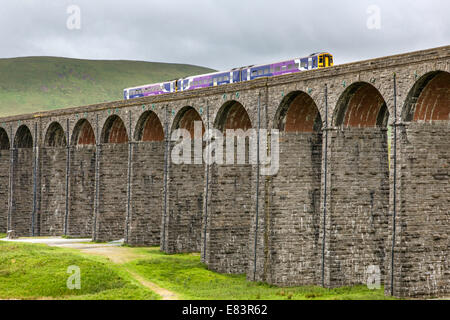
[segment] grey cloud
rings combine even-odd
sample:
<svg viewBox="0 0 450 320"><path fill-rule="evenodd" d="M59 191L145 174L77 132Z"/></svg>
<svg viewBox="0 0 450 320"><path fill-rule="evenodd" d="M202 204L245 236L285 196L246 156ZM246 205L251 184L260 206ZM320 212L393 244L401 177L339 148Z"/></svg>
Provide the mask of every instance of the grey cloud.
<svg viewBox="0 0 450 320"><path fill-rule="evenodd" d="M2 39L0 57L43 55L93 59L122 59L186 63L207 66L220 69L305 55L315 51L331 51L335 56L336 62L340 63L450 44L450 23L447 16L450 11L450 2L446 0L405 1L379 0L304 1L286 0L273 1L259 0L225 0L157 1L131 0L126 1L86 0L25 0L19 1L5 0L0 11L0 35ZM70 31L66 27L67 7L73 3L81 8L81 30ZM368 15L366 11L369 5L377 5L381 10L381 30L369 30L366 26Z"/></svg>

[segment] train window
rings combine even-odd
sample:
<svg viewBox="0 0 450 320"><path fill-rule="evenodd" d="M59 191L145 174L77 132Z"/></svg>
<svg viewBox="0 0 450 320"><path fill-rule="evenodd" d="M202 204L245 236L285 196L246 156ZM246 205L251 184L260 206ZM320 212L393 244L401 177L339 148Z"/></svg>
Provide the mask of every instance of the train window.
<svg viewBox="0 0 450 320"><path fill-rule="evenodd" d="M258 75L262 75L263 74L263 70L258 70Z"/></svg>
<svg viewBox="0 0 450 320"><path fill-rule="evenodd" d="M295 69L299 69L299 63L295 63Z"/></svg>
<svg viewBox="0 0 450 320"><path fill-rule="evenodd" d="M280 72L281 71L281 67L279 66L276 67L276 72Z"/></svg>
<svg viewBox="0 0 450 320"><path fill-rule="evenodd" d="M253 70L252 73L253 76L256 76L258 74L258 70Z"/></svg>
<svg viewBox="0 0 450 320"><path fill-rule="evenodd" d="M282 67L282 71L285 71L287 67L285 65L283 66Z"/></svg>

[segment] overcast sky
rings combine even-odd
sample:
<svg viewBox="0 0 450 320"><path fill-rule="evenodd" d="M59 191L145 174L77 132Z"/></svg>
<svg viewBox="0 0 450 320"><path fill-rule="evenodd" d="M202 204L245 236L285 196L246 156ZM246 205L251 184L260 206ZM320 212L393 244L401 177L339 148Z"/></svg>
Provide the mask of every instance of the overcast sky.
<svg viewBox="0 0 450 320"><path fill-rule="evenodd" d="M122 59L194 64L219 69L223 69L302 56L319 51L328 51L334 54L337 63L342 63L446 45L450 45L450 0L231 0L69 0L2 0L0 10L0 29L1 43L0 58L23 56L59 56L88 59ZM80 9L80 29L76 29L77 15L66 11L73 4Z"/></svg>

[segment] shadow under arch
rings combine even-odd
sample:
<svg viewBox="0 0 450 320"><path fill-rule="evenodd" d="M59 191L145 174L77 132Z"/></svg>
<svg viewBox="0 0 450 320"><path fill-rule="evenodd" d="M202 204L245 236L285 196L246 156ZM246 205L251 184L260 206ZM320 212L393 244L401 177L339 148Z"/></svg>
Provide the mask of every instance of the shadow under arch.
<svg viewBox="0 0 450 320"><path fill-rule="evenodd" d="M96 143L96 139L94 131L92 126L90 122L86 119L80 119L76 124L73 130L71 140L71 144L72 146L83 145L95 145Z"/></svg>
<svg viewBox="0 0 450 320"><path fill-rule="evenodd" d="M224 103L219 110L216 115L213 127L225 133L225 130L230 129L241 129L244 131L254 127L253 126L247 111L243 105L240 102L233 100Z"/></svg>
<svg viewBox="0 0 450 320"><path fill-rule="evenodd" d="M30 130L27 125L21 125L17 130L15 135L14 142L14 147L17 148L32 148L33 146L33 138Z"/></svg>
<svg viewBox="0 0 450 320"><path fill-rule="evenodd" d="M388 123L389 113L386 102L378 89L371 84L366 82L356 82L349 86L341 95L338 100L332 122L334 126L349 127L358 127L362 128L373 127L386 127Z"/></svg>
<svg viewBox="0 0 450 320"><path fill-rule="evenodd" d="M161 122L159 118L155 112L148 110L143 113L140 117L136 125L134 136L135 141L151 142L164 141L164 130Z"/></svg>
<svg viewBox="0 0 450 320"><path fill-rule="evenodd" d="M45 147L54 147L58 148L67 146L66 136L63 127L57 122L53 122L48 128L45 136L44 143Z"/></svg>
<svg viewBox="0 0 450 320"><path fill-rule="evenodd" d="M445 120L450 120L450 73L443 71L434 71L426 74L419 78L410 90L405 101L401 117L404 122L418 121Z"/></svg>
<svg viewBox="0 0 450 320"><path fill-rule="evenodd" d="M112 115L107 118L104 124L101 135L100 142L108 144L120 144L127 143L129 139L127 130L123 120L122 120L120 116L116 115Z"/></svg>
<svg viewBox="0 0 450 320"><path fill-rule="evenodd" d="M9 150L10 148L10 140L7 132L4 128L0 128L0 150Z"/></svg>
<svg viewBox="0 0 450 320"><path fill-rule="evenodd" d="M314 100L306 93L302 91L293 91L284 97L277 110L274 119L274 128L286 132L317 132L321 130L322 126L322 121L319 110Z"/></svg>
<svg viewBox="0 0 450 320"><path fill-rule="evenodd" d="M185 129L189 131L191 135L191 138L202 138L205 131L205 127L202 119L200 115L195 108L189 106L185 106L177 113L175 117L172 125L171 132L175 131L177 129ZM202 137L194 137L195 122L201 122L202 126Z"/></svg>

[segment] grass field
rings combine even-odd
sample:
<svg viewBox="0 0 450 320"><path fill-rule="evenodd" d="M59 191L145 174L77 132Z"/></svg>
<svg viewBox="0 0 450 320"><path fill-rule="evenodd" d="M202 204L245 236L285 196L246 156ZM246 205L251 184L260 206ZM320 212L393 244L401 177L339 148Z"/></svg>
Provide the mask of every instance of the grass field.
<svg viewBox="0 0 450 320"><path fill-rule="evenodd" d="M159 296L141 285L126 272L116 265L101 257L87 256L71 250L49 247L45 245L9 243L0 242L0 299L113 299L145 299L150 300L159 299ZM69 266L79 266L81 273L81 290L71 290L67 288L67 281L71 274L67 272Z"/></svg>
<svg viewBox="0 0 450 320"><path fill-rule="evenodd" d="M160 252L158 248L134 249L145 253L149 258L129 262L126 267L138 273L145 278L160 286L175 292L184 299L245 300L276 300L333 299L364 299L371 300L386 299L382 288L378 290L370 290L365 286L346 287L331 290L318 287L307 287L281 288L265 284L246 281L245 275L230 275L220 274L207 270L206 266L200 262L200 256L196 254L187 254L167 255Z"/></svg>
<svg viewBox="0 0 450 320"><path fill-rule="evenodd" d="M186 254L168 255L160 252L158 248L140 248L116 247L115 259L109 260L103 257L68 249L64 249L32 244L13 244L0 242L0 299L40 299L44 298L65 299L160 299L158 295L141 284L132 274L138 275L139 277L173 293L181 299L222 300L329 300L369 300L390 299L384 296L383 289L371 290L364 286L349 287L334 289L326 289L318 287L306 287L284 288L246 281L245 275L233 275L219 274L209 270L201 263L199 254ZM66 282L69 276L66 269L73 264L79 267L82 273L81 290L67 290Z"/></svg>
<svg viewBox="0 0 450 320"><path fill-rule="evenodd" d="M20 58L0 59L0 116L5 116L28 113L76 106L80 106L123 99L123 89L129 87L179 78L185 76L211 72L211 69L191 65L128 61L83 60L52 57L26 57Z"/></svg>

